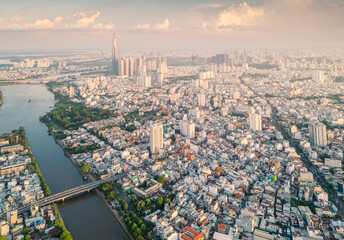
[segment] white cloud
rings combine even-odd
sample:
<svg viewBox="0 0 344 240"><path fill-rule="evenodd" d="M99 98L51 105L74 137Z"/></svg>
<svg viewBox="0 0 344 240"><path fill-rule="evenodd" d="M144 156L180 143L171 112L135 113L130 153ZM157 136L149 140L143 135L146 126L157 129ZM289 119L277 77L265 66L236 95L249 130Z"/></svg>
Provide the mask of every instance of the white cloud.
<svg viewBox="0 0 344 240"><path fill-rule="evenodd" d="M21 17L19 16L13 16L8 19L10 22L14 22L17 23L21 21Z"/></svg>
<svg viewBox="0 0 344 240"><path fill-rule="evenodd" d="M89 27L89 26L94 24L96 19L99 18L100 14L100 12L98 12L89 16L85 15L79 15L82 16L82 17L78 19L77 20L75 24L67 25L68 27L75 28L85 28Z"/></svg>
<svg viewBox="0 0 344 240"><path fill-rule="evenodd" d="M54 18L54 23L56 24L63 21L63 16L59 16Z"/></svg>
<svg viewBox="0 0 344 240"><path fill-rule="evenodd" d="M88 29L109 30L113 30L114 24L110 23L106 23L96 22L96 21L100 16L100 12L84 11L86 12L77 12L70 16L59 16L49 19L50 18L38 19L33 22L28 22L21 24L17 23L21 20L19 16L14 16L8 19L10 23L1 25L0 30L20 30L24 29L28 30L33 29L31 30L39 29L43 30L54 29Z"/></svg>
<svg viewBox="0 0 344 240"><path fill-rule="evenodd" d="M135 27L138 29L150 29L151 28L150 24L139 24Z"/></svg>
<svg viewBox="0 0 344 240"><path fill-rule="evenodd" d="M216 28L219 29L225 29L230 30L242 28L248 28L253 26L256 25L258 20L264 16L264 8L262 7L253 7L249 6L246 2L245 2L238 4L234 4L225 10L222 11L218 16L216 23Z"/></svg>
<svg viewBox="0 0 344 240"><path fill-rule="evenodd" d="M113 30L115 26L114 24L106 24L98 23L94 25L93 28L98 29L109 30Z"/></svg>
<svg viewBox="0 0 344 240"><path fill-rule="evenodd" d="M159 23L155 25L155 29L162 30L168 30L168 29L170 25L170 23L168 19L166 19L161 23Z"/></svg>

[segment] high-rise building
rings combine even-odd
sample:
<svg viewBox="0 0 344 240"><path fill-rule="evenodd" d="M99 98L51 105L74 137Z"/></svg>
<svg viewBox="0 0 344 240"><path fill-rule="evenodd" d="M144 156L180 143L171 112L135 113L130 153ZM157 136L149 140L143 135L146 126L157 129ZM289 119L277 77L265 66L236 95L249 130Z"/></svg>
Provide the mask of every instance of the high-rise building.
<svg viewBox="0 0 344 240"><path fill-rule="evenodd" d="M118 71L116 75L119 76L124 76L125 74L125 62L122 58L121 60L117 60L118 64L118 69L117 69Z"/></svg>
<svg viewBox="0 0 344 240"><path fill-rule="evenodd" d="M250 129L254 131L262 131L262 126L261 115L259 114L250 114L249 118L250 122Z"/></svg>
<svg viewBox="0 0 344 240"><path fill-rule="evenodd" d="M75 90L73 86L70 86L69 93L69 97L72 98L73 98L75 94Z"/></svg>
<svg viewBox="0 0 344 240"><path fill-rule="evenodd" d="M8 235L9 231L9 226L7 221L1 221L0 226L0 234L1 236L5 236Z"/></svg>
<svg viewBox="0 0 344 240"><path fill-rule="evenodd" d="M135 59L133 58L129 58L129 75L130 77L134 76L135 72Z"/></svg>
<svg viewBox="0 0 344 240"><path fill-rule="evenodd" d="M326 125L320 122L312 122L309 124L310 138L310 142L312 146L326 146L327 144L327 138L326 129Z"/></svg>
<svg viewBox="0 0 344 240"><path fill-rule="evenodd" d="M17 210L12 210L14 211L8 211L7 214L7 221L12 225L17 223Z"/></svg>
<svg viewBox="0 0 344 240"><path fill-rule="evenodd" d="M189 121L185 120L181 120L180 124L180 128L181 134L189 138L194 138L195 136L195 124Z"/></svg>
<svg viewBox="0 0 344 240"><path fill-rule="evenodd" d="M324 76L323 71L315 71L313 72L312 73L312 80L315 82L319 83L323 83L324 81Z"/></svg>
<svg viewBox="0 0 344 240"><path fill-rule="evenodd" d="M113 34L113 38L112 55L112 70L114 75L118 76L119 74L119 68L118 70L119 65L117 53L117 44L116 40L115 33Z"/></svg>
<svg viewBox="0 0 344 240"><path fill-rule="evenodd" d="M159 150L163 148L163 141L164 143L163 134L163 125L161 124L155 124L150 126L150 149L152 154L159 152Z"/></svg>
<svg viewBox="0 0 344 240"><path fill-rule="evenodd" d="M125 76L129 76L130 69L129 68L129 59L124 59L124 74Z"/></svg>
<svg viewBox="0 0 344 240"><path fill-rule="evenodd" d="M198 105L202 107L204 107L206 104L205 95L203 94L199 94L198 97Z"/></svg>

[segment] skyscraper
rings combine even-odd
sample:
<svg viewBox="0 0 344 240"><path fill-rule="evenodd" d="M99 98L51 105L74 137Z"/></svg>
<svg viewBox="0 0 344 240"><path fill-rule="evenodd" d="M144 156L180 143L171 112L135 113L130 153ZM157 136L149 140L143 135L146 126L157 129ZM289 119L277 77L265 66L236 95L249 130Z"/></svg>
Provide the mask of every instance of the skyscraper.
<svg viewBox="0 0 344 240"><path fill-rule="evenodd" d="M327 144L326 125L320 122L312 122L309 124L310 138L310 142L312 146L326 146Z"/></svg>
<svg viewBox="0 0 344 240"><path fill-rule="evenodd" d="M249 116L250 122L250 129L254 131L262 131L262 126L261 115L259 114L250 114L250 118Z"/></svg>
<svg viewBox="0 0 344 240"><path fill-rule="evenodd" d="M163 148L163 125L161 124L155 124L150 126L150 149L152 154L159 152L159 150Z"/></svg>
<svg viewBox="0 0 344 240"><path fill-rule="evenodd" d="M113 74L117 76L119 75L118 66L118 62L117 49L117 45L115 33L113 34L113 38L112 55L112 68Z"/></svg>

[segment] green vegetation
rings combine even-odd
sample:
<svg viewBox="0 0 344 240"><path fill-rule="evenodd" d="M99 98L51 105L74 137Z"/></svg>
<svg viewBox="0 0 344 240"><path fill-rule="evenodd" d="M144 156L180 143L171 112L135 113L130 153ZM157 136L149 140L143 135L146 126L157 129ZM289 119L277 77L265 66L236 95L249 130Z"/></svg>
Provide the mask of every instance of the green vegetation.
<svg viewBox="0 0 344 240"><path fill-rule="evenodd" d="M330 130L334 130L336 128L334 126L330 124L327 120L323 120L322 123L326 125L326 129Z"/></svg>
<svg viewBox="0 0 344 240"><path fill-rule="evenodd" d="M343 83L344 81L344 76L339 76L335 78L335 82L339 83Z"/></svg>
<svg viewBox="0 0 344 240"><path fill-rule="evenodd" d="M134 239L143 240L151 240L152 238L150 229L153 227L153 224L149 222L144 221L142 217L141 218L137 216L134 212L130 212L129 216L125 217L124 220L129 232Z"/></svg>
<svg viewBox="0 0 344 240"><path fill-rule="evenodd" d="M45 196L49 196L51 193L49 188L45 181L45 180L41 172L34 156L30 148L29 147L29 143L26 136L26 133L23 127L21 127L17 130L13 130L11 135L7 134L3 135L3 137L9 139L11 145L19 143L23 145L25 150L26 149L27 149L32 162L27 165L27 168L31 170L32 173L36 173L38 176L40 180L41 184L41 186L45 195Z"/></svg>
<svg viewBox="0 0 344 240"><path fill-rule="evenodd" d="M278 66L276 65L272 65L266 62L265 63L257 64L259 63L255 64L250 64L249 66L253 68L260 69L264 69L262 70L267 69L271 69L278 68Z"/></svg>
<svg viewBox="0 0 344 240"><path fill-rule="evenodd" d="M305 77L307 78L298 78L290 80L290 82L304 81L310 80L313 78L309 77Z"/></svg>
<svg viewBox="0 0 344 240"><path fill-rule="evenodd" d="M107 109L96 108L86 107L84 104L71 102L68 97L63 95L59 93L54 93L55 97L58 101L55 105L55 109L54 109L45 115L40 117L40 121L45 123L51 131L55 127L60 127L69 130L73 130L81 127L84 123L106 119L117 116L113 112Z"/></svg>
<svg viewBox="0 0 344 240"><path fill-rule="evenodd" d="M83 146L73 147L74 148L66 147L64 149L65 151L71 154L76 154L88 152L96 150L100 148L100 145L96 143L94 143L92 144Z"/></svg>
<svg viewBox="0 0 344 240"><path fill-rule="evenodd" d="M99 189L103 192L105 196L108 201L112 201L119 198L119 191L115 190L114 190L116 186L116 182L114 181L110 181L105 183L104 183L99 186ZM125 206L128 207L128 206L129 205Z"/></svg>
<svg viewBox="0 0 344 240"><path fill-rule="evenodd" d="M300 200L292 199L291 198L290 204L291 202L291 207L306 206L308 206L314 215L316 213L315 210L316 207L315 206L313 202L308 202Z"/></svg>
<svg viewBox="0 0 344 240"><path fill-rule="evenodd" d="M197 75L186 75L188 76L183 76L173 77L165 78L171 82L177 82L182 80L186 80L195 79L197 78Z"/></svg>
<svg viewBox="0 0 344 240"><path fill-rule="evenodd" d="M4 236L0 236L0 240L6 240L6 237Z"/></svg>

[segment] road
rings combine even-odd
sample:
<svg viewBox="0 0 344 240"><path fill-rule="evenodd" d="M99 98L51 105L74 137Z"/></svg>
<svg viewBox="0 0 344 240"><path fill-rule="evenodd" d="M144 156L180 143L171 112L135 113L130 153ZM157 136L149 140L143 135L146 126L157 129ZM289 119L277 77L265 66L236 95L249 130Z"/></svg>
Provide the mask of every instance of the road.
<svg viewBox="0 0 344 240"><path fill-rule="evenodd" d="M272 110L272 116L271 120L276 129L280 131L283 136L285 140L289 141L289 146L294 147L298 155L300 155L301 159L301 160L308 170L312 173L314 178L319 185L327 192L329 196L329 200L333 202L336 206L338 210L338 212L341 216L343 219L344 213L344 204L340 197L331 189L329 187L327 183L328 182L325 182L321 172L319 172L319 169L315 166L312 163L305 154L300 146L295 144L293 140L286 131L277 121L277 108L271 104L269 100L267 100L267 101L270 106ZM262 96L252 89L245 81L241 79L241 83L246 86L256 95L263 98L263 96Z"/></svg>

